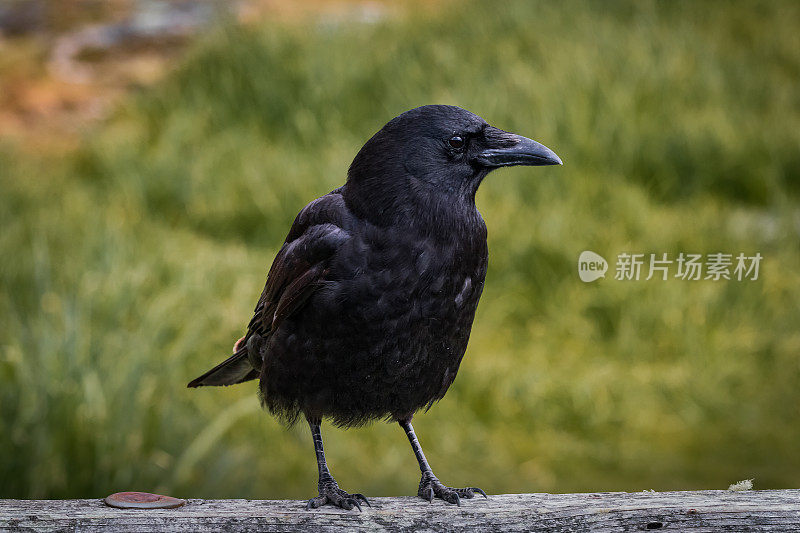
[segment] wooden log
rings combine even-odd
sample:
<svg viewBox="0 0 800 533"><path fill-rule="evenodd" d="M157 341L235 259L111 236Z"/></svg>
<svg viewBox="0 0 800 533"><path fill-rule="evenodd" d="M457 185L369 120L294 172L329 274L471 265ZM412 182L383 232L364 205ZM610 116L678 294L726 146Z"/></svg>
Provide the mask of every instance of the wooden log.
<svg viewBox="0 0 800 533"><path fill-rule="evenodd" d="M463 501L461 508L438 500L429 503L415 497L370 498L373 507L346 511L327 506L307 512L303 501L211 500L189 499L184 507L160 510L125 510L108 507L99 499L67 500L0 500L0 531L60 531L81 532L104 531L193 531L202 532L273 531L278 532L301 531L329 532L348 531L538 531L552 532L583 531L672 531L695 532L738 531L800 531L800 490L766 490L762 491L715 491L561 494L524 494L492 495Z"/></svg>

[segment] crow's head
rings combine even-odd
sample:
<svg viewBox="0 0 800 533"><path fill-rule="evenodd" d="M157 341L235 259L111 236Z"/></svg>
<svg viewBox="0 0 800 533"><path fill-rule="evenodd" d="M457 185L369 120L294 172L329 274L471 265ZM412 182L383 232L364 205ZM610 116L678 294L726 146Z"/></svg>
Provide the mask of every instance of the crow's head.
<svg viewBox="0 0 800 533"><path fill-rule="evenodd" d="M364 145L351 164L348 175L348 186L351 196L359 196L355 203L367 203L385 210L393 206L405 210L409 201L426 204L435 199L438 204L451 200L465 199L474 202L474 195L483 178L492 170L503 166L526 165L533 166L562 164L560 157L543 145L525 137L504 131L489 125L480 117L459 107L444 105L429 105L410 110L392 119Z"/></svg>

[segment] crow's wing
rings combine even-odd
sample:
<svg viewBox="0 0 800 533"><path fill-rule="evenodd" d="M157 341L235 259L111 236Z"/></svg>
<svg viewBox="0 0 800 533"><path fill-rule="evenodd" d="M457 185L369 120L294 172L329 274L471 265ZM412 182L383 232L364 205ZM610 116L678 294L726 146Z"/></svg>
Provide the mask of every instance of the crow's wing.
<svg viewBox="0 0 800 533"><path fill-rule="evenodd" d="M261 368L254 368L248 357L247 342L254 334L264 339L268 338L281 322L301 309L315 291L324 284L330 260L342 244L350 237L348 232L335 223L339 217L331 217L331 207L344 208L343 203L335 202L340 206L330 206L330 202L320 202L332 195L328 195L306 206L296 219L288 238L277 255L270 269L265 287L257 304L240 349L225 361L189 383L189 387L212 385L229 385L255 379ZM333 218L335 222L328 222Z"/></svg>
<svg viewBox="0 0 800 533"><path fill-rule="evenodd" d="M263 337L270 335L280 324L283 320L299 310L313 292L323 284L330 259L342 244L350 236L347 232L332 224L310 226L299 238L285 244L279 252L269 272L267 282L248 326L248 336L255 333Z"/></svg>

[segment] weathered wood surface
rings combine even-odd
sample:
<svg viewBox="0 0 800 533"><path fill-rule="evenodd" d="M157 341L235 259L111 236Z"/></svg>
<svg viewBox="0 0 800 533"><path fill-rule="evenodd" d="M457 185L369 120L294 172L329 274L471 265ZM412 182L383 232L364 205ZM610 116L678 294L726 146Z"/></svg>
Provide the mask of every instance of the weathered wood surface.
<svg viewBox="0 0 800 533"><path fill-rule="evenodd" d="M371 498L372 508L364 507L364 512L339 510L328 506L308 512L301 501L220 500L189 500L185 506L168 510L124 510L108 507L100 500L0 500L0 531L69 531L74 532L107 531L117 532L126 531L230 531L398 531L643 531L652 530L693 532L744 531L800 531L800 490L726 491L492 495L487 499L464 500L460 508L437 501L429 504L417 498Z"/></svg>

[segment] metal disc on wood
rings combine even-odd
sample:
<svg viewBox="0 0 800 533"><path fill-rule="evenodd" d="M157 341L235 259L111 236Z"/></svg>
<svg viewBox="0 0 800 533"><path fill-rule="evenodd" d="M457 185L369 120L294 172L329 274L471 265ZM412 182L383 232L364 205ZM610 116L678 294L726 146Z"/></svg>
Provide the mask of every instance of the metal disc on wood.
<svg viewBox="0 0 800 533"><path fill-rule="evenodd" d="M169 496L140 492L119 492L107 496L103 501L108 505L116 508L129 509L166 509L179 507L185 504L185 500Z"/></svg>

